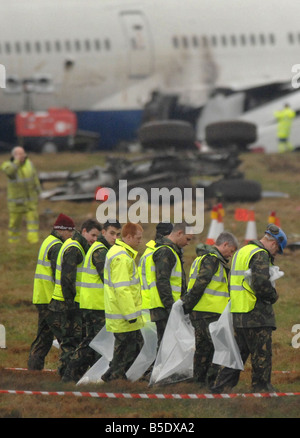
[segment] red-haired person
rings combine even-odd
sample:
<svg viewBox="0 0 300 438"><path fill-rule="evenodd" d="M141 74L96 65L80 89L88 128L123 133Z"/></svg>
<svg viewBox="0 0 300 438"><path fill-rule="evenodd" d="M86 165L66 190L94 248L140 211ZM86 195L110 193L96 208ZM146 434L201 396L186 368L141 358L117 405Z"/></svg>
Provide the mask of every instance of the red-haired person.
<svg viewBox="0 0 300 438"><path fill-rule="evenodd" d="M121 239L117 239L115 243L109 250L107 254L104 270L104 297L106 326L106 330L114 333L115 340L113 357L109 368L102 377L102 381L108 381L116 379L126 379L126 373L138 355L143 345L143 338L140 329L144 326L142 315L142 303L141 288L139 279L138 270L135 260L138 248L141 242L143 230L141 225L129 222L123 226L121 233Z"/></svg>

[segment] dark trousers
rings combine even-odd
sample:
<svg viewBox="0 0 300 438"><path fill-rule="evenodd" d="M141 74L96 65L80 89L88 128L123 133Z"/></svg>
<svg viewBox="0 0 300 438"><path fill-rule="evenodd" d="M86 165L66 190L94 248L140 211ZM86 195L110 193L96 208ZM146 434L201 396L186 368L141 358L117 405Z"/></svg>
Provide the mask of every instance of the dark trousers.
<svg viewBox="0 0 300 438"><path fill-rule="evenodd" d="M260 392L269 389L271 384L272 354L272 328L266 327L259 327L255 328L235 328L235 336L244 365L250 355L251 356L252 374L252 390L255 392ZM239 380L240 370L236 370L225 367L219 371L214 387L212 389L213 392L222 392L226 389L227 391L236 386Z"/></svg>
<svg viewBox="0 0 300 438"><path fill-rule="evenodd" d="M194 318L191 315L191 322L195 330L195 350L193 366L194 368L193 372L194 378L198 383L205 384L212 386L214 382L218 372L219 366L212 363L214 352L214 347L209 330L209 324L213 322L218 320L219 317L212 317L206 318L200 317ZM200 312L191 312L194 314Z"/></svg>
<svg viewBox="0 0 300 438"><path fill-rule="evenodd" d="M73 354L70 360L64 375L64 380L71 380L78 381L84 375L88 368L94 365L98 359L102 356L89 346L90 343L98 333L105 325L105 314L104 310L92 310L82 309L82 313L85 329L85 335Z"/></svg>
<svg viewBox="0 0 300 438"><path fill-rule="evenodd" d="M50 311L48 315L48 323L57 339L60 339L60 349L61 347L60 363L58 368L58 372L61 377L63 376L73 353L78 346L82 339L82 314L80 309L78 303L74 302L73 307L69 309L64 301L52 300L49 306Z"/></svg>
<svg viewBox="0 0 300 438"><path fill-rule="evenodd" d="M37 304L36 306L38 313L38 325L36 337L31 346L28 361L28 369L33 370L42 370L44 367L45 359L51 348L53 343L54 337L52 330L47 321L47 318L49 313L48 304Z"/></svg>
<svg viewBox="0 0 300 438"><path fill-rule="evenodd" d="M143 346L144 342L142 334L140 330L135 330L135 331L120 333L114 333L115 340L113 357L111 362L109 368L102 377L102 380L107 381L118 379L126 379L126 373L133 363L139 354Z"/></svg>

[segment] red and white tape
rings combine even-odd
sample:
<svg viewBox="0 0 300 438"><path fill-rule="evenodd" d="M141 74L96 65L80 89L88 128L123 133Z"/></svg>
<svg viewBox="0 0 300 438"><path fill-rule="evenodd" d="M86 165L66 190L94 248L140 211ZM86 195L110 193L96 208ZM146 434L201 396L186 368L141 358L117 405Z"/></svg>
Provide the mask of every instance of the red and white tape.
<svg viewBox="0 0 300 438"><path fill-rule="evenodd" d="M0 394L31 395L63 396L75 396L95 398L129 399L162 399L166 400L175 399L192 399L190 400L199 399L233 399L238 397L251 398L265 398L289 396L299 396L300 392L290 392L286 393L284 392L262 393L244 393L222 394L167 394L123 393L109 393L111 392L103 393L99 392L55 391L39 391L17 390L0 390Z"/></svg>
<svg viewBox="0 0 300 438"><path fill-rule="evenodd" d="M8 367L4 368L5 370L16 371L34 371L51 372L56 372L56 370L51 369L35 370L30 370L27 368L19 368L21 367L15 368L11 367Z"/></svg>
<svg viewBox="0 0 300 438"><path fill-rule="evenodd" d="M292 370L291 371L287 370L275 370L271 372L277 374L286 374L295 373L299 372L300 374L300 371L296 371ZM18 371L33 371L35 370L30 370L27 368L23 368L17 367L19 368L10 367L6 367L5 370ZM42 370L37 370L35 371L51 372L55 372L58 370L52 369L44 369Z"/></svg>

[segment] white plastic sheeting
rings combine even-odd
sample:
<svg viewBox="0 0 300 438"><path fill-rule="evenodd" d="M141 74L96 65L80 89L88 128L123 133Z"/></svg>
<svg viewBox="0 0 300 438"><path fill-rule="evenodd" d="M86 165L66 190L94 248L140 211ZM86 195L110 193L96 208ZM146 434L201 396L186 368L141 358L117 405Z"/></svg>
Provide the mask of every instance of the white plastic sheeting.
<svg viewBox="0 0 300 438"><path fill-rule="evenodd" d="M101 381L101 376L108 370L110 361L112 360L114 348L114 336L112 332L107 332L105 325L91 342L90 346L102 356L84 375L78 382L77 384L95 383ZM156 325L150 321L149 312L144 312L143 314L145 321L145 325L141 330L144 340L144 344L140 353L126 374L126 376L129 380L134 381L138 380L155 360L157 347L157 340Z"/></svg>
<svg viewBox="0 0 300 438"><path fill-rule="evenodd" d="M193 377L193 361L195 349L195 340L194 329L191 323L188 315L184 315L183 308L183 302L179 300L173 304L161 344L159 349L150 380L150 384L154 384L163 381L167 383L179 381Z"/></svg>
<svg viewBox="0 0 300 438"><path fill-rule="evenodd" d="M225 366L230 368L244 370L243 362L240 355L240 352L234 337L234 332L232 320L231 307L231 302L230 300L225 309L218 320L214 322L209 325L209 329L214 346L214 354L212 362L216 364Z"/></svg>

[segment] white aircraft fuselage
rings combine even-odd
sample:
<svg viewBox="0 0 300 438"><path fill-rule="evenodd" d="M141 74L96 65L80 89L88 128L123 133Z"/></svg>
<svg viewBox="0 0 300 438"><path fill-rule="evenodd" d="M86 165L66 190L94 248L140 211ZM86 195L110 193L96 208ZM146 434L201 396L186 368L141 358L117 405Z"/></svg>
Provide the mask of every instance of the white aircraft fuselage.
<svg viewBox="0 0 300 438"><path fill-rule="evenodd" d="M43 110L53 106L70 108L78 114L79 127L100 132L102 148L109 148L119 141L133 139L140 124L142 111L153 90L178 94L182 103L196 107L204 105L212 91L218 87L237 91L268 84L291 81L292 76L291 69L299 61L300 33L299 26L300 4L294 0L243 0L46 0L0 0L0 63L5 67L6 87L0 89L0 119L2 126L16 113L26 108L28 95L24 89L24 84L28 80L34 81L35 87L30 95L30 103L33 110ZM0 140L7 135L6 130L0 127Z"/></svg>

